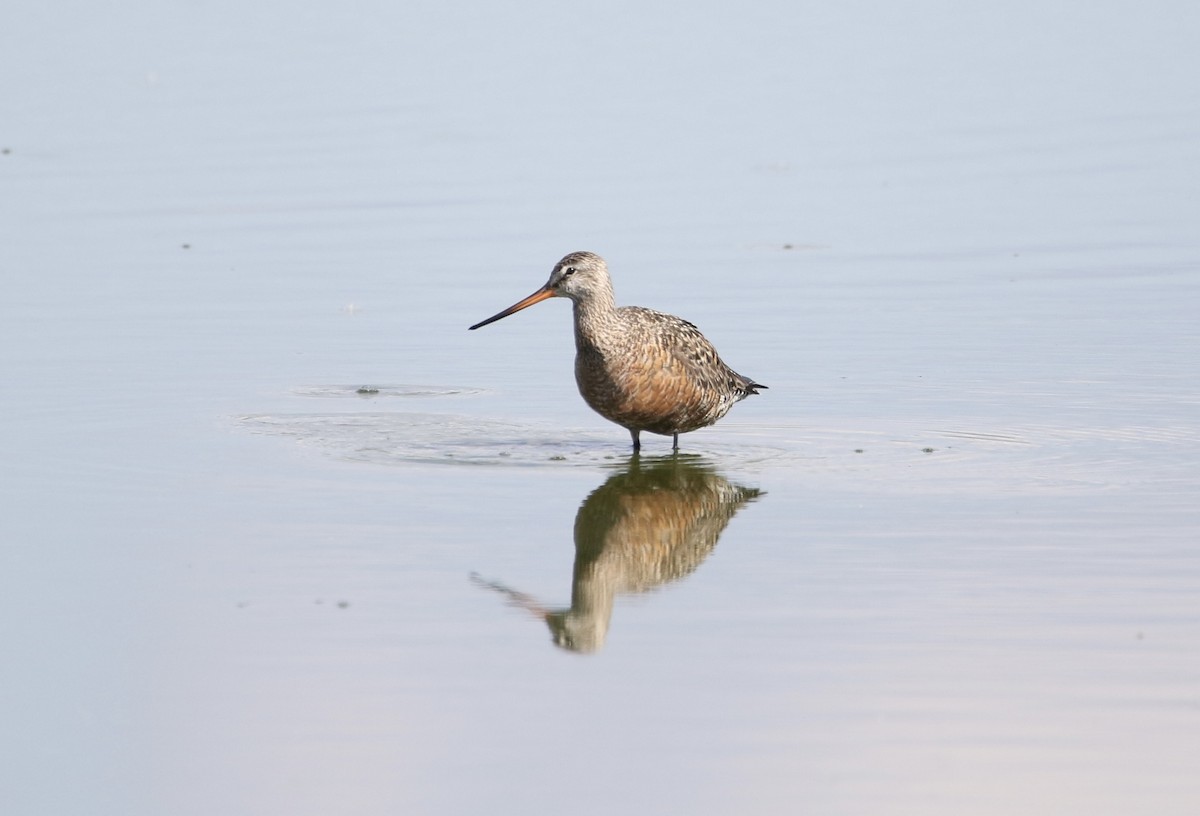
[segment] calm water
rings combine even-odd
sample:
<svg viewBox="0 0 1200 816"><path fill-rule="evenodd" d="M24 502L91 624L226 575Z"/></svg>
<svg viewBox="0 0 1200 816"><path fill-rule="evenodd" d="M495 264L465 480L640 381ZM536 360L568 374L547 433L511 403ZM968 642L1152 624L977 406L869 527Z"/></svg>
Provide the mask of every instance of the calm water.
<svg viewBox="0 0 1200 816"><path fill-rule="evenodd" d="M932 4L604 7L378 4L341 11L276 3L106 9L22 2L6 12L0 54L0 206L2 453L0 800L12 814L502 813L1193 814L1200 806L1200 203L1200 13L1193 4L1101 4L1083 13L1032 2L969 12ZM465 328L536 289L560 255L582 248L608 257L620 302L670 310L699 324L735 368L771 386L715 427L685 436L679 458L659 436L631 461L627 433L591 414L574 391L569 308L554 300L475 333Z"/></svg>

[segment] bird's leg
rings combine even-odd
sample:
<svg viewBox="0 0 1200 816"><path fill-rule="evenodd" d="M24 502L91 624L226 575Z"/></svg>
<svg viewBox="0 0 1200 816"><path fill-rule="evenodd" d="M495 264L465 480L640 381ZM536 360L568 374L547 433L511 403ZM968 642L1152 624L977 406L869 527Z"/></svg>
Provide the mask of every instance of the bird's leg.
<svg viewBox="0 0 1200 816"><path fill-rule="evenodd" d="M679 449L678 439L679 435L678 433L673 433L673 446L672 450L676 453Z"/></svg>
<svg viewBox="0 0 1200 816"><path fill-rule="evenodd" d="M634 453L638 453L641 447L640 438L640 430L630 429L632 440Z"/></svg>

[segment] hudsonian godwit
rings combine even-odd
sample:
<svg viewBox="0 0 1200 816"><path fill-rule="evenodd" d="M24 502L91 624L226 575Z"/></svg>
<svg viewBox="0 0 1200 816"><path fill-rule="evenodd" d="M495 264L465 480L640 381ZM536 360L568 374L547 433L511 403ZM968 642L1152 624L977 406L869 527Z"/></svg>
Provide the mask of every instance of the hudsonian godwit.
<svg viewBox="0 0 1200 816"><path fill-rule="evenodd" d="M470 327L477 329L551 297L568 297L573 303L576 348L575 373L579 391L587 404L605 418L630 430L634 452L639 451L641 431L673 436L673 449L678 450L678 435L714 424L737 402L767 387L732 370L723 362L712 345L693 324L675 316L639 307L616 307L611 282L604 259L592 252L573 252L558 262L545 285L529 296L497 314Z"/></svg>

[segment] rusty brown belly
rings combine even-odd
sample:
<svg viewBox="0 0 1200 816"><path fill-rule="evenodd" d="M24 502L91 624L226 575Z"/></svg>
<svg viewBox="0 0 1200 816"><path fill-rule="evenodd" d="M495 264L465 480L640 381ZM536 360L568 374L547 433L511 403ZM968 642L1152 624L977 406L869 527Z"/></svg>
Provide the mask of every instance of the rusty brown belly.
<svg viewBox="0 0 1200 816"><path fill-rule="evenodd" d="M634 359L605 357L599 354L580 351L576 358L576 379L581 394L589 406L607 419L632 430L642 430L666 435L691 431L714 423L726 413L732 402L716 389L699 382L688 374L684 366L669 359Z"/></svg>

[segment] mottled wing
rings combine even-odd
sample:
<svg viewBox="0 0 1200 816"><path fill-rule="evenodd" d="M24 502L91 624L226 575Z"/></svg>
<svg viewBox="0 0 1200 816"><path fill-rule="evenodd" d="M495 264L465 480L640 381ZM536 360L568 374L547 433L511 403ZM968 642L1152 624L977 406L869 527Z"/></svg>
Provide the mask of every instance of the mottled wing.
<svg viewBox="0 0 1200 816"><path fill-rule="evenodd" d="M628 331L638 335L635 342L643 351L643 359L639 369L643 381L636 390L645 409L668 420L658 424L666 430L688 430L709 425L721 418L737 400L745 397L747 381L724 364L714 347L693 324L676 316L638 307L627 307L620 310L627 319ZM646 424L647 429L656 430L655 425Z"/></svg>

